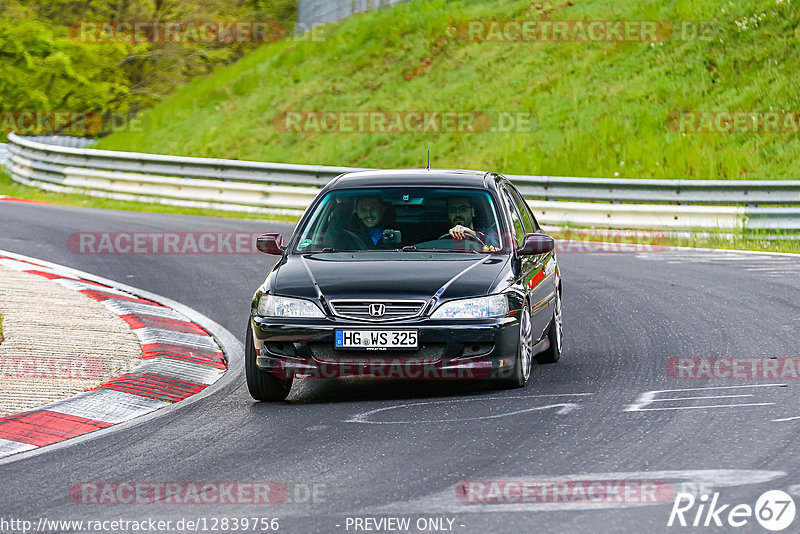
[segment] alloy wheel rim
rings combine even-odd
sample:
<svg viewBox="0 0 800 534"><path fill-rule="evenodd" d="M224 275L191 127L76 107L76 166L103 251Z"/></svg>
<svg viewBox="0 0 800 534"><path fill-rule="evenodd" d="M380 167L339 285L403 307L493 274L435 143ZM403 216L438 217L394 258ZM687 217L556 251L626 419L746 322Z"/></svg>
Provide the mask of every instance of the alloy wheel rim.
<svg viewBox="0 0 800 534"><path fill-rule="evenodd" d="M562 327L563 323L560 292L557 292L554 314L555 326L555 334L556 348L558 353L561 353L562 347Z"/></svg>
<svg viewBox="0 0 800 534"><path fill-rule="evenodd" d="M522 366L523 379L527 381L531 372L532 355L531 338L531 331L530 310L527 304L525 304L521 320L520 331L520 359Z"/></svg>

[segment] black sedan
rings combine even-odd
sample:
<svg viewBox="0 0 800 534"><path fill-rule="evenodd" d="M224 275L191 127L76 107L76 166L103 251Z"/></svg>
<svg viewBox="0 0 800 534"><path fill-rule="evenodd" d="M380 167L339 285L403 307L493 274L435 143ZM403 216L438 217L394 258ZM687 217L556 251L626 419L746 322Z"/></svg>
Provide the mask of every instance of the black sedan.
<svg viewBox="0 0 800 534"><path fill-rule="evenodd" d="M328 378L363 375L395 379L493 379L503 387L523 387L530 378L532 360L547 364L559 360L562 347L561 279L552 238L544 233L517 189L504 176L484 171L423 170L358 171L341 175L327 184L308 208L286 245L280 234L264 234L257 239L259 251L282 256L253 297L246 343L246 374L249 391L256 400L285 400L295 377Z"/></svg>

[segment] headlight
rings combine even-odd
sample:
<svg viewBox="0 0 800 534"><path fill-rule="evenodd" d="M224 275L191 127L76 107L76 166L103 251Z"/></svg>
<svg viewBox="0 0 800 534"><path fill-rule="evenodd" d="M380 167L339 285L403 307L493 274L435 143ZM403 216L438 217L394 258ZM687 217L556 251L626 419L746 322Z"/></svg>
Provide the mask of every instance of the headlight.
<svg viewBox="0 0 800 534"><path fill-rule="evenodd" d="M484 318L499 317L507 315L509 311L508 298L504 295L492 295L487 297L458 300L447 302L438 307L431 317L433 319L451 319Z"/></svg>
<svg viewBox="0 0 800 534"><path fill-rule="evenodd" d="M264 295L259 299L259 303L257 311L260 316L271 317L317 318L323 318L325 316L318 306L312 302L307 300L290 298L271 295Z"/></svg>

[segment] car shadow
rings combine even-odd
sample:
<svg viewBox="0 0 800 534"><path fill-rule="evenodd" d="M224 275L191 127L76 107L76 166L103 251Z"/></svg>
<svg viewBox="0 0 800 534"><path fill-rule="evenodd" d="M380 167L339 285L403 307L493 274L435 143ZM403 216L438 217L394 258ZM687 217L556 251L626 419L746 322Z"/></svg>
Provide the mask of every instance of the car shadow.
<svg viewBox="0 0 800 534"><path fill-rule="evenodd" d="M339 379L297 379L286 402L293 404L340 403L360 401L391 400L426 399L456 396L477 395L507 391L491 381L467 380L408 380L361 377L350 377Z"/></svg>

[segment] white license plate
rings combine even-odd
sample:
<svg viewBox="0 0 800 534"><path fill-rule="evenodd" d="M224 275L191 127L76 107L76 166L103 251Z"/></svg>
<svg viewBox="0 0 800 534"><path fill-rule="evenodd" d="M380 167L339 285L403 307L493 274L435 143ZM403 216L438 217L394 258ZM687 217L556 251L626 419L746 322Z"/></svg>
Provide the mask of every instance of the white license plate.
<svg viewBox="0 0 800 534"><path fill-rule="evenodd" d="M418 331L414 330L335 330L335 348L343 349L354 348L374 350L391 349L416 349L418 346Z"/></svg>

